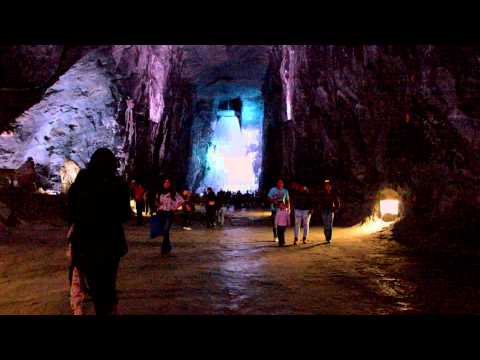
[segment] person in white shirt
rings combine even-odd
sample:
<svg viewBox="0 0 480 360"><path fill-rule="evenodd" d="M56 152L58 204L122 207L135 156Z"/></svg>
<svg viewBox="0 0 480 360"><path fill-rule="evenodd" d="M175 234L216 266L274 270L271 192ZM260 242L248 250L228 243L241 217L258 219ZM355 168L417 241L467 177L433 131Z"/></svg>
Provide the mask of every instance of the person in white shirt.
<svg viewBox="0 0 480 360"><path fill-rule="evenodd" d="M157 211L160 221L163 225L163 239L161 249L162 255L170 253L172 248L170 240L170 229L172 225L174 212L178 210L182 205L184 201L183 197L176 192L171 180L166 178L163 183L161 193L157 194L156 201Z"/></svg>

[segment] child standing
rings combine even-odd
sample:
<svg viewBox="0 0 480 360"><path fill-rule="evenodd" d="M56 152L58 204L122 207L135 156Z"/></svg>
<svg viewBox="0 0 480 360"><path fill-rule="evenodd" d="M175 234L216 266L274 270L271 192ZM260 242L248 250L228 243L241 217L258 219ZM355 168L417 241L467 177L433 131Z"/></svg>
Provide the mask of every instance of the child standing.
<svg viewBox="0 0 480 360"><path fill-rule="evenodd" d="M279 246L281 247L285 246L285 232L287 227L290 226L290 212L288 208L284 202L279 202L277 206L277 210L275 216L275 225L277 232L279 242Z"/></svg>

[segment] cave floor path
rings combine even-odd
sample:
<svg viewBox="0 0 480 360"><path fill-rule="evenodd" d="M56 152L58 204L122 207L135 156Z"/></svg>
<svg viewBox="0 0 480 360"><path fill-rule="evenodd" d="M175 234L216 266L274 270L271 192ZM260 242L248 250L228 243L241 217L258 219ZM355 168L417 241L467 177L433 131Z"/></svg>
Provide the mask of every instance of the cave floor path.
<svg viewBox="0 0 480 360"><path fill-rule="evenodd" d="M141 227L130 225L125 226L130 250L121 263L118 281L119 309L122 314L282 314L363 315L427 313L480 313L480 295L476 269L450 268L421 258L412 251L391 240L391 231L387 228L377 232L365 231L358 227L334 229L334 239L331 245L324 243L322 227L313 227L308 244L292 247L293 229L287 229L287 247L280 248L273 242L270 228L266 226L228 226L222 229L208 230L196 223L192 232L174 228L171 236L174 246L173 254L165 258L160 255L160 239L148 239L148 225ZM0 243L0 314L69 314L65 245L64 235L67 229L62 225L51 225L39 222L14 230L8 243ZM87 305L87 313L93 313L90 301Z"/></svg>

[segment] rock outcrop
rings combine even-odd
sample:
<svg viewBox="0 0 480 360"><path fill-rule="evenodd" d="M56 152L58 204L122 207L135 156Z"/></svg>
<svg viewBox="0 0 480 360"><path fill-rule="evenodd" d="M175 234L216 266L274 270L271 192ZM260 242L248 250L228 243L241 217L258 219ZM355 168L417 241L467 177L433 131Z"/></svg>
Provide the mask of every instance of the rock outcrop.
<svg viewBox="0 0 480 360"><path fill-rule="evenodd" d="M479 49L471 47L427 46L373 46L285 46L278 48L270 66L275 69L267 80L268 89L276 88L275 95L266 95L266 149L264 169L272 176L272 169L276 169L277 174L291 179L296 178L318 186L324 178L333 178L343 193L345 207L338 219L340 223L351 224L359 221L371 213L376 193L385 187L396 188L405 195L404 200L412 210L403 223L416 219L425 229L417 234L431 240L453 223L460 224L457 230L444 231L443 235L454 239L459 238L459 228L469 228L479 221L478 212L480 205L480 161L478 155L479 104L480 90L478 86L480 78ZM280 139L281 149L270 146L272 139ZM288 108L292 109L292 121L287 118ZM281 106L282 114L273 115ZM275 162L284 166L275 168Z"/></svg>
<svg viewBox="0 0 480 360"><path fill-rule="evenodd" d="M118 104L121 99L110 72L113 65L107 50L100 49L90 53L74 65L52 86L47 90L41 101L26 111L16 120L16 129L14 135L0 136L0 163L7 168L18 168L28 157L32 157L36 164L45 166L48 173L47 177L54 190L60 191L60 169L64 163L65 159L71 159L82 167L86 166L92 153L99 147L108 147L115 150L121 157L121 130L117 120Z"/></svg>
<svg viewBox="0 0 480 360"><path fill-rule="evenodd" d="M14 46L0 46L0 109L0 133L12 129L15 119L24 111L40 100L48 88L56 82L61 75L83 56L94 48L93 46L42 45L18 45Z"/></svg>

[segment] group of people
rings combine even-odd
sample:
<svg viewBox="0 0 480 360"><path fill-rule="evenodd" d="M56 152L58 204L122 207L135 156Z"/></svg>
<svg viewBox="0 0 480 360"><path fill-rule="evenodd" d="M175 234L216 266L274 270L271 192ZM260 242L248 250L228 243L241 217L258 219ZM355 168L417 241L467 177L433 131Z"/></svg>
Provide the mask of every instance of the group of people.
<svg viewBox="0 0 480 360"><path fill-rule="evenodd" d="M237 210L248 208L253 208L261 206L260 198L257 193L248 192L244 193L239 192L235 193L221 190L215 193L211 187L208 187L202 196L192 193L189 189L184 189L180 194L183 200L179 209L181 212L183 230L191 230L192 218L195 211L195 204L203 203L205 210L205 220L207 228L213 228L217 226L223 226L225 222L225 216L228 207L232 207ZM158 212L158 203L162 190L158 191L148 191L144 185L138 180L135 179L130 182L131 196L135 202L137 225L143 225L144 218L143 213L154 217ZM153 194L152 198L149 193Z"/></svg>
<svg viewBox="0 0 480 360"><path fill-rule="evenodd" d="M133 182L131 187L117 174L118 163L114 155L109 149L102 148L95 151L86 169L81 170L68 192L68 216L69 230L67 236L69 244L68 255L70 262L69 277L71 306L75 314L83 314L83 305L87 293L91 297L97 315L117 314L117 303L116 280L120 259L129 252L122 224L131 217L130 199L132 192L137 204L137 215L141 213L149 195L141 185ZM281 246L285 246L285 232L290 223L290 208L295 210L294 245L297 244L301 226L303 226L303 243L307 242L309 231L309 224L312 212L319 206L325 228L325 235L327 242L331 241L334 214L341 204L329 181L325 181L324 188L319 199L306 187L296 183L292 183L291 194L285 188L282 180L278 180L276 186L269 190L268 197L272 212L274 240ZM154 209L150 208L155 217L161 225L163 239L160 252L165 255L171 253L170 231L175 213L182 210L184 228L191 228L191 216L194 211L195 203L190 192L177 193L171 179L166 178L162 183L160 191L154 195ZM226 201L224 192L215 193L209 187L203 198L207 214L207 226L212 227L216 221L223 225ZM143 221L141 217L137 217L139 224Z"/></svg>
<svg viewBox="0 0 480 360"><path fill-rule="evenodd" d="M271 209L274 241L278 242L279 246L285 246L285 234L286 230L291 224L291 209L294 208L294 238L293 245L296 246L299 240L300 226L303 230L302 243L306 243L309 235L310 221L314 209L320 208L322 219L324 226L324 232L327 243L331 243L334 216L335 212L339 209L340 205L338 194L334 191L330 180L325 180L323 189L320 194L315 194L305 186L295 182L292 185L292 198L289 192L284 186L283 180L279 179L275 187L271 188L268 194L268 199L271 205Z"/></svg>

